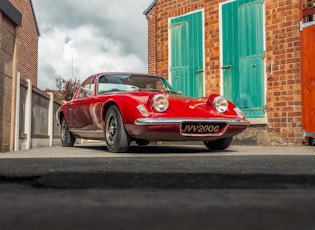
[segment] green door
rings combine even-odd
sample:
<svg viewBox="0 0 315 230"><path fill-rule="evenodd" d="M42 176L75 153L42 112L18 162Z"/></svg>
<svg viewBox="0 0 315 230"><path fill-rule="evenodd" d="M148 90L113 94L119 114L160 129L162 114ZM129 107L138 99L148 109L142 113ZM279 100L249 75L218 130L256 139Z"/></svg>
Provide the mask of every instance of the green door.
<svg viewBox="0 0 315 230"><path fill-rule="evenodd" d="M175 18L170 21L171 45L170 53L171 57L171 65L170 69L172 86L178 91L182 91L184 95L188 96L197 97L203 96L204 83L203 82L203 26L202 11L176 18Z"/></svg>
<svg viewBox="0 0 315 230"><path fill-rule="evenodd" d="M264 77L264 60L265 56L264 45L263 22L263 4L262 0L236 0L222 5L222 29L223 51L223 75L224 95L242 109L246 117L251 118L257 118L264 117L265 100L264 97L265 92Z"/></svg>

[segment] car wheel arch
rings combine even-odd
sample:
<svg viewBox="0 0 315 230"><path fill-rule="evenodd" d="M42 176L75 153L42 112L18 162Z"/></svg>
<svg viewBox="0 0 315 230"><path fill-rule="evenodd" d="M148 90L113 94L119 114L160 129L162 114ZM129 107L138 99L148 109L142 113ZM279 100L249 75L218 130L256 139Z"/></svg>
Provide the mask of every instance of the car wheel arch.
<svg viewBox="0 0 315 230"><path fill-rule="evenodd" d="M120 108L118 104L113 101L108 101L110 102L106 102L103 107L102 114L103 119L104 119L108 109L109 109L110 106L114 105L118 107L120 111Z"/></svg>
<svg viewBox="0 0 315 230"><path fill-rule="evenodd" d="M123 117L122 112L120 104L117 103L113 101L109 101L105 103L103 107L102 114L102 121L104 129L105 127L105 117L107 112L109 108L113 105L117 106L117 107L119 110L121 114L123 122L125 122L124 119L124 115Z"/></svg>
<svg viewBox="0 0 315 230"><path fill-rule="evenodd" d="M110 106L114 105L118 107L119 110L122 117L122 118L124 124L129 123L133 123L133 122L130 117L128 113L129 113L130 104L126 104L128 103L123 100L121 101L118 100L114 101L112 100L110 100L105 103L104 104L102 112L103 126L105 125L104 121L106 113Z"/></svg>

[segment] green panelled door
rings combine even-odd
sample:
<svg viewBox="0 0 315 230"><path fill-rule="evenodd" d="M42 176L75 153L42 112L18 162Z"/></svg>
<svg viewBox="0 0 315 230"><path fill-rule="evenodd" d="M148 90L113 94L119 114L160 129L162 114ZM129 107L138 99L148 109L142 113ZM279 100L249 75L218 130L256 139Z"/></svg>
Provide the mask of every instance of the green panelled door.
<svg viewBox="0 0 315 230"><path fill-rule="evenodd" d="M197 97L203 96L203 38L202 11L172 19L170 23L171 43L171 66L170 70L171 74L171 83L175 90L182 91L184 95L188 96Z"/></svg>
<svg viewBox="0 0 315 230"><path fill-rule="evenodd" d="M223 73L224 95L242 109L246 117L251 118L257 118L264 117L265 100L264 99L264 59L265 55L264 48L263 19L263 4L261 0L240 0L222 4L222 19L223 53Z"/></svg>

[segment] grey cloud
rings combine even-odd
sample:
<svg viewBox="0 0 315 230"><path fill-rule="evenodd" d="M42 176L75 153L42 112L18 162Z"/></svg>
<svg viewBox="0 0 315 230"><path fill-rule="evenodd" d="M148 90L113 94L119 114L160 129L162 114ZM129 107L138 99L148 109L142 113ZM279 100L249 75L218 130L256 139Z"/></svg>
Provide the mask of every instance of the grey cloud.
<svg viewBox="0 0 315 230"><path fill-rule="evenodd" d="M41 75L38 79L38 87L42 89L55 89L56 87L56 78L58 77L58 73L56 69L50 64L45 61L45 59L41 59L40 62L41 62L39 66L39 71L41 74L45 74L45 76Z"/></svg>
<svg viewBox="0 0 315 230"><path fill-rule="evenodd" d="M74 0L33 0L33 2L41 35L40 41L39 74L39 85L45 88L47 84L54 85L55 77L60 74L63 77L71 77L71 56L73 56L75 61L72 67L75 76L84 78L95 71L139 71L144 72L147 68L147 23L143 11L151 4L152 0Z"/></svg>
<svg viewBox="0 0 315 230"><path fill-rule="evenodd" d="M103 36L114 41L117 44L121 46L122 54L136 53L138 56L146 61L147 49L147 26L145 17L142 13L145 8L151 3L151 0L134 1L118 0L76 0L36 0L35 3L40 29L44 31L51 30L51 26L56 26L65 30L65 31L77 28L83 26L92 26L96 28L94 36ZM41 1L41 4L37 3Z"/></svg>

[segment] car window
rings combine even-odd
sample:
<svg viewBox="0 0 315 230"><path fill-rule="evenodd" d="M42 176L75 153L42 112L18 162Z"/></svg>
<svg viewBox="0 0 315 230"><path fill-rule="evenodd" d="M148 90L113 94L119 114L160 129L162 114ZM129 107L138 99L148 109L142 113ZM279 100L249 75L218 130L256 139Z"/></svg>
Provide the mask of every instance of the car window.
<svg viewBox="0 0 315 230"><path fill-rule="evenodd" d="M122 91L129 92L138 90L145 91L155 91L168 90L172 90L171 86L168 84L166 80L160 77L156 76L147 75L129 74L105 74L98 77L97 94L103 94L113 92Z"/></svg>
<svg viewBox="0 0 315 230"><path fill-rule="evenodd" d="M90 77L83 82L80 87L80 91L77 97L78 98L84 98L88 97L92 95L94 95L94 77L92 76Z"/></svg>
<svg viewBox="0 0 315 230"><path fill-rule="evenodd" d="M111 76L113 75L103 75L99 77L97 91L98 94L102 94L112 92L125 91L129 92L130 91L134 91L138 89L137 87L133 85L125 84L123 80L125 78L121 78L121 75Z"/></svg>

